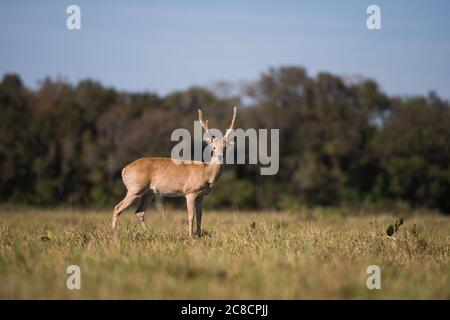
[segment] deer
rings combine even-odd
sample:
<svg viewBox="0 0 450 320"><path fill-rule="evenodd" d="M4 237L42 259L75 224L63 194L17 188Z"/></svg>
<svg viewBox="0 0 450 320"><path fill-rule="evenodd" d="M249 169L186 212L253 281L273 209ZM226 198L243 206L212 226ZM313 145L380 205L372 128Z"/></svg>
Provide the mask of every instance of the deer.
<svg viewBox="0 0 450 320"><path fill-rule="evenodd" d="M237 108L235 105L231 123L223 137L214 137L209 130L208 120L204 120L202 110L198 110L199 120L205 132L204 140L212 150L211 162L193 161L174 161L170 158L158 157L147 157L136 160L125 166L122 171L122 180L127 190L126 197L115 206L112 221L112 227L114 231L119 217L129 206L138 201L138 205L135 214L143 230L147 230L145 219L145 212L150 201L154 199L160 202L163 197L185 197L186 201L188 217L188 231L191 238L194 234L194 214L196 221L196 235L201 236L202 209L203 199L214 187L221 175L223 168L223 156L229 142L230 134L234 131L236 124Z"/></svg>

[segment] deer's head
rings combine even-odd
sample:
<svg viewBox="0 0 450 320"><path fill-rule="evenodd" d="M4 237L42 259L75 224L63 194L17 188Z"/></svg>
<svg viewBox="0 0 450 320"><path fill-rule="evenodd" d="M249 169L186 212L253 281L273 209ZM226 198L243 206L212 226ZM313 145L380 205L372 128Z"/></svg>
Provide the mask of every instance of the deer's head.
<svg viewBox="0 0 450 320"><path fill-rule="evenodd" d="M205 131L205 137L204 141L211 147L213 153L212 158L216 158L222 162L224 153L229 142L229 136L235 128L237 113L237 107L235 106L233 110L233 117L231 123L224 136L220 138L213 136L209 130L208 124L208 120L205 121L201 110L198 110L199 120L202 126Z"/></svg>

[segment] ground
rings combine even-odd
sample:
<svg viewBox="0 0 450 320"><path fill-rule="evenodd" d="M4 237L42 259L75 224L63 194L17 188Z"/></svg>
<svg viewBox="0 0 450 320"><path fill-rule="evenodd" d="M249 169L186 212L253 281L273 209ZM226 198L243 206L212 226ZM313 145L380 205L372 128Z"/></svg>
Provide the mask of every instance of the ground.
<svg viewBox="0 0 450 320"><path fill-rule="evenodd" d="M417 212L404 216L404 223L392 238L386 236L386 228L398 218L398 214L386 213L378 215L353 216L331 210L295 213L247 212L204 212L204 237L191 239L187 235L187 214L181 211L167 212L165 218L159 213L152 211L147 214L148 232L142 232L132 211L127 212L120 218L115 234L111 229L110 223L112 212L88 210L1 209L0 217L0 299L123 299L374 299L430 299L450 299L450 218L433 213ZM69 265L79 265L81 272L81 290L68 290L66 286L66 270ZM381 272L381 290L369 290L366 286L368 265L379 265Z"/></svg>

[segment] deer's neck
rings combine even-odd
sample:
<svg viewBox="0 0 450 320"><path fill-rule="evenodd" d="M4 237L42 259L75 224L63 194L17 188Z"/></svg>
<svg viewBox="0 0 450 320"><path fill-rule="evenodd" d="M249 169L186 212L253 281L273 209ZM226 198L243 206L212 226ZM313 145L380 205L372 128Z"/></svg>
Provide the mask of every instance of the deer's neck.
<svg viewBox="0 0 450 320"><path fill-rule="evenodd" d="M218 158L216 157L212 157L210 162L208 163L206 171L207 176L210 184L214 185L216 183L220 176L222 172L222 164Z"/></svg>

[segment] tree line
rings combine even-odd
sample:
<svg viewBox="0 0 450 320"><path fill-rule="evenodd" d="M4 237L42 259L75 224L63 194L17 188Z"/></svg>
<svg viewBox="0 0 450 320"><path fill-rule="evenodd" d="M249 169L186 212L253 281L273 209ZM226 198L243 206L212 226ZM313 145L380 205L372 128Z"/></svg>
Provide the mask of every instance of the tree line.
<svg viewBox="0 0 450 320"><path fill-rule="evenodd" d="M350 81L329 73L320 73L313 77L300 67L281 67L264 72L259 79L236 92L226 89L194 87L162 96L154 93L129 93L106 87L94 80L84 80L75 85L62 80L44 79L36 89L27 88L17 74L6 74L0 84L0 202L39 205L108 206L120 201L125 191L121 178L121 169L128 163L142 156L169 156L175 142L170 141L171 132L178 127L192 130L198 107L202 109L213 126L222 129L228 127L233 105L241 105L238 116L238 128L278 128L280 133L280 169L276 176L260 176L259 165L227 165L215 189L207 198L205 206L217 208L295 210L302 207L327 206L388 207L400 204L409 208L424 207L450 212L450 104L431 91L427 96L402 97L389 96L381 91L377 83L369 79Z"/></svg>

